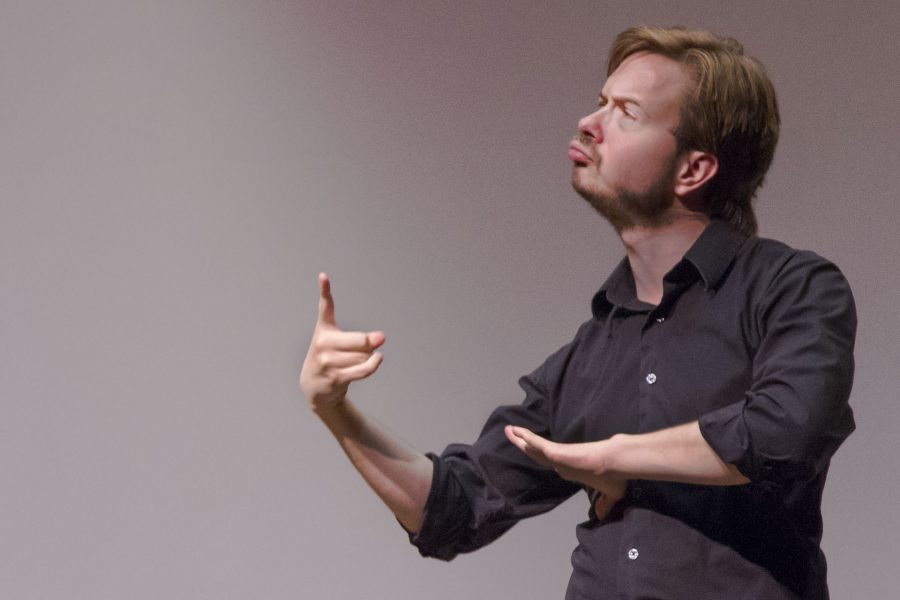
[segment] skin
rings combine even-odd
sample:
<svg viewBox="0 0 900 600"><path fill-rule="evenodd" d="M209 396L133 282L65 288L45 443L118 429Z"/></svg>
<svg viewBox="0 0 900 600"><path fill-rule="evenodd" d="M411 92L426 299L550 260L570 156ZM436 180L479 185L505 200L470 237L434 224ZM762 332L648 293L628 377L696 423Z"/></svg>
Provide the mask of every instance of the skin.
<svg viewBox="0 0 900 600"><path fill-rule="evenodd" d="M709 223L706 215L689 207L699 206L703 185L715 175L719 163L713 155L693 150L679 154L674 133L679 123L681 102L692 80L689 72L676 62L660 55L640 53L627 57L605 83L597 110L579 121L579 136L569 147L573 163L572 186L614 226L621 237L634 276L638 298L655 306L662 300L663 277L685 254ZM555 469L563 478L585 484L599 492L594 509L601 519L624 494L629 479L663 480L710 485L735 485L749 482L734 466L723 462L702 437L697 421L647 434L635 435L620 434L606 440L577 444L559 444L545 439L522 427L507 426L505 432L508 440L538 463Z"/></svg>
<svg viewBox="0 0 900 600"><path fill-rule="evenodd" d="M639 225L654 227L667 223L674 198L671 187L677 143L674 133L680 120L680 101L689 76L672 61L661 56L643 53L627 57L606 82L598 96L598 109L578 121L578 136L570 144L569 155L573 162L572 183L575 190L606 218L619 233Z"/></svg>
<svg viewBox="0 0 900 600"><path fill-rule="evenodd" d="M681 102L692 79L680 64L659 55L642 53L626 58L601 89L599 108L579 121L577 138L569 146L569 156L573 161L572 186L613 225L622 240L634 276L638 299L657 305L662 298L663 276L679 261L705 228L709 218L691 207L702 206L702 187L715 175L718 165L714 155L698 151L678 152L674 132L679 124ZM386 341L382 331L343 331L337 326L328 276L320 274L319 316L300 378L300 387L314 412L323 420L360 474L409 531L418 532L432 479L431 461L355 408L346 395L351 382L373 375L384 359L377 349ZM505 433L510 442L535 461L556 470L565 479L583 483L599 492L594 509L601 519L625 493L628 479L650 479L714 485L737 485L748 481L734 466L723 462L703 439L697 421L651 433L636 435L618 434L606 440L576 444L558 444L521 427L506 426Z"/></svg>
<svg viewBox="0 0 900 600"><path fill-rule="evenodd" d="M312 409L329 429L354 466L406 529L413 532L418 531L432 478L432 462L423 454L388 432L372 419L357 410L347 396L349 384L372 375L382 363L383 355L376 350L386 341L382 331L343 331L337 326L330 281L324 272L319 277L319 311L309 350L301 370L299 384Z"/></svg>
<svg viewBox="0 0 900 600"><path fill-rule="evenodd" d="M597 110L579 120L577 138L569 145L569 156L573 161L572 182L574 189L611 223L622 240L634 274L638 298L656 305L662 297L662 278L682 257L707 225L709 217L693 207L702 206L702 188L716 173L718 166L715 156L701 151L688 151L678 154L675 133L680 121L681 104L692 79L688 71L671 59L656 54L638 53L626 58L610 76L600 92Z"/></svg>

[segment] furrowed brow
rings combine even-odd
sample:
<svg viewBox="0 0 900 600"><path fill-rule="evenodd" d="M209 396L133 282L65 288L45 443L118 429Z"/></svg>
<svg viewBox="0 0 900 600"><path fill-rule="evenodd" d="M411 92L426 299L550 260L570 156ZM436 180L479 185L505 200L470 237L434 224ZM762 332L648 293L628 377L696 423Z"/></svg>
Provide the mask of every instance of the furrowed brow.
<svg viewBox="0 0 900 600"><path fill-rule="evenodd" d="M621 104L631 104L635 106L640 108L641 105L637 98L629 96L618 95L614 95L611 99L614 103Z"/></svg>
<svg viewBox="0 0 900 600"><path fill-rule="evenodd" d="M611 101L615 104L620 105L630 104L638 108L642 108L641 104L637 98L630 96L615 94L611 96L607 96L602 90L598 95L598 100L604 100Z"/></svg>

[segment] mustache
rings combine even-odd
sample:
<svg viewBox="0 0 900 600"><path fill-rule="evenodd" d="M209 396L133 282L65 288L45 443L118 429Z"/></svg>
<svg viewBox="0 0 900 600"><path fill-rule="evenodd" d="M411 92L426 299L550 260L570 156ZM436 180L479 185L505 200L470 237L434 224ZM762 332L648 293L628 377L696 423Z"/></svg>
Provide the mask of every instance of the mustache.
<svg viewBox="0 0 900 600"><path fill-rule="evenodd" d="M595 165L599 165L600 159L596 152L595 147L596 143L594 138L591 136L582 132L579 132L572 136L572 141L579 143L595 164Z"/></svg>

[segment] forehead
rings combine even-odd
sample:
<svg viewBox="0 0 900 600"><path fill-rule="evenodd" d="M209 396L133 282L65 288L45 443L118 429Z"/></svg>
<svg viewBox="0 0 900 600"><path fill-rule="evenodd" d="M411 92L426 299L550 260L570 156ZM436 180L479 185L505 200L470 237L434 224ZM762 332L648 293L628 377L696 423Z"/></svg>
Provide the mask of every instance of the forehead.
<svg viewBox="0 0 900 600"><path fill-rule="evenodd" d="M674 60L658 54L642 52L628 56L608 78L603 88L603 94L610 97L620 96L632 98L643 108L649 112L667 112L671 110L678 111L682 97L690 78L687 68Z"/></svg>

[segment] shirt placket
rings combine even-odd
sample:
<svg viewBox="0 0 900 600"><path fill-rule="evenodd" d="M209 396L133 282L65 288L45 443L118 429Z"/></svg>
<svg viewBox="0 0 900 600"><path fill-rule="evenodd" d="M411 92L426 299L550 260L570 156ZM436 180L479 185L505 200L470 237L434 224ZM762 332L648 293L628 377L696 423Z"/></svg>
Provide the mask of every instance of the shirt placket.
<svg viewBox="0 0 900 600"><path fill-rule="evenodd" d="M654 421L650 413L658 402L654 400L665 384L659 373L659 345L657 341L666 321L665 309L661 306L635 317L645 319L640 331L638 371L634 375L637 379L638 433L645 433L654 430ZM648 523L643 522L649 517L642 511L637 510L624 522L623 534L619 551L620 556L619 563L620 583L619 598L630 599L639 596L637 586L641 580L643 572L653 564L655 558L650 553L650 549L643 538L649 527ZM629 500L632 507L639 508L642 490L639 482L632 482L629 487Z"/></svg>

